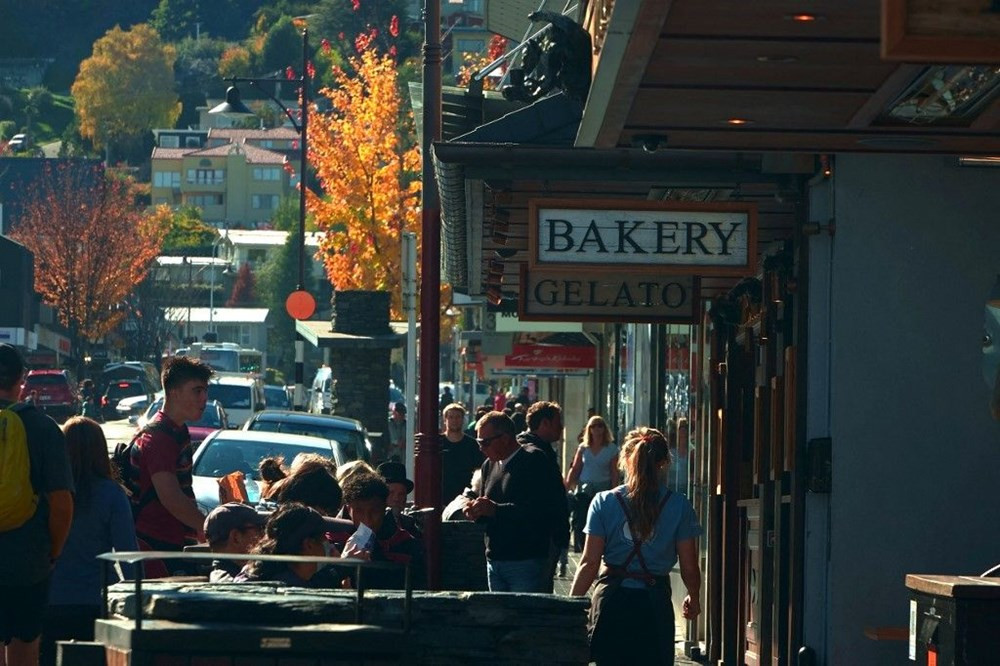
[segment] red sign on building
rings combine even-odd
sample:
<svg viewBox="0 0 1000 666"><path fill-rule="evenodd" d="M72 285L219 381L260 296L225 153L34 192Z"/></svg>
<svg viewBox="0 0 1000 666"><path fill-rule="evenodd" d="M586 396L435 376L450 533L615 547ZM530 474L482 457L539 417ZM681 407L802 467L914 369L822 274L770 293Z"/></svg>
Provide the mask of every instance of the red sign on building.
<svg viewBox="0 0 1000 666"><path fill-rule="evenodd" d="M512 353L505 356L504 362L507 367L529 368L568 369L593 369L596 365L596 347L529 344L513 345Z"/></svg>

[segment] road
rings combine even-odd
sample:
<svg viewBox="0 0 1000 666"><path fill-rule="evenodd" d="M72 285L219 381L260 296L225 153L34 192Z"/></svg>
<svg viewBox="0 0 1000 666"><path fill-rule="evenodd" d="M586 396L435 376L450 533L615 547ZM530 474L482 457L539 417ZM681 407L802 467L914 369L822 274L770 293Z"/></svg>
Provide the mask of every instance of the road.
<svg viewBox="0 0 1000 666"><path fill-rule="evenodd" d="M136 426L132 424L126 419L105 422L101 426L107 441L109 454L113 452L116 446L120 442L129 442L136 431Z"/></svg>

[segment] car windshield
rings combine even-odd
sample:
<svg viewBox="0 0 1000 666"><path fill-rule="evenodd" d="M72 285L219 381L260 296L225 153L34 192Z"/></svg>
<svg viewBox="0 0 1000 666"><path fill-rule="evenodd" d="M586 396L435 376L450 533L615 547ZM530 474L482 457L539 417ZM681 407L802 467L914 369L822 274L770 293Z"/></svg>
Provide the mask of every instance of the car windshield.
<svg viewBox="0 0 1000 666"><path fill-rule="evenodd" d="M67 383L65 376L58 374L41 374L37 375L32 375L27 377L25 383L32 386L41 386L64 385Z"/></svg>
<svg viewBox="0 0 1000 666"><path fill-rule="evenodd" d="M220 477L235 471L241 471L250 479L257 480L259 476L258 468L261 460L268 457L281 457L286 465L290 465L297 455L304 453L320 453L332 458L332 449L324 451L315 447L268 442L247 441L231 439L214 439L207 443L192 471L193 476Z"/></svg>
<svg viewBox="0 0 1000 666"><path fill-rule="evenodd" d="M207 404L200 419L186 424L190 426L221 429L222 426L219 409L215 405Z"/></svg>
<svg viewBox="0 0 1000 666"><path fill-rule="evenodd" d="M280 387L265 386L264 390L266 403L269 408L290 408L290 403L288 394L284 388Z"/></svg>
<svg viewBox="0 0 1000 666"><path fill-rule="evenodd" d="M355 430L344 428L326 427L318 423L308 423L281 421L256 420L251 423L249 430L295 434L329 439L337 441L345 462L360 459L365 459L367 450L363 434Z"/></svg>
<svg viewBox="0 0 1000 666"><path fill-rule="evenodd" d="M249 409L251 406L251 390L249 386L244 386L224 384L209 384L208 391L208 400L217 400L225 409Z"/></svg>

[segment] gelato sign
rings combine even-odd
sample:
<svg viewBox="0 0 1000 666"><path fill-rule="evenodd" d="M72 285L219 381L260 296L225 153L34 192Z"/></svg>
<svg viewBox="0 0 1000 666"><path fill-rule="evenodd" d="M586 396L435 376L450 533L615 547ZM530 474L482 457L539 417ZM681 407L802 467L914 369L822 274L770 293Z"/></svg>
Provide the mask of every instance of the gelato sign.
<svg viewBox="0 0 1000 666"><path fill-rule="evenodd" d="M756 210L754 204L736 203L691 204L676 202L650 202L635 200L539 200L529 201L529 264L531 269L568 268L668 271L672 274L735 275L751 274L755 270Z"/></svg>
<svg viewBox="0 0 1000 666"><path fill-rule="evenodd" d="M567 270L530 271L522 267L519 301L519 318L524 320L652 322L657 323L695 323L699 315L697 286L699 281L693 275L677 275L619 272L614 275Z"/></svg>

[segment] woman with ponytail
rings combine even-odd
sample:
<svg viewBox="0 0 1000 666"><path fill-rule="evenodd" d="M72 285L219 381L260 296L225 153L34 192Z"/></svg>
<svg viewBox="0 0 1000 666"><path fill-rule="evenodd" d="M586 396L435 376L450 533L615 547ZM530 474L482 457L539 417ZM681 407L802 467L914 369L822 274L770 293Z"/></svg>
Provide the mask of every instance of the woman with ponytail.
<svg viewBox="0 0 1000 666"><path fill-rule="evenodd" d="M592 659L600 666L611 664L674 664L674 621L669 580L670 569L679 561L682 580L687 592L683 605L683 616L689 620L699 614L701 576L698 566L697 538L702 531L687 497L669 490L666 480L671 458L667 442L661 431L642 426L628 433L620 454L626 484L597 494L590 506L584 531L586 535L583 555L570 592L574 596L584 596L597 578L591 605L589 628Z"/></svg>

